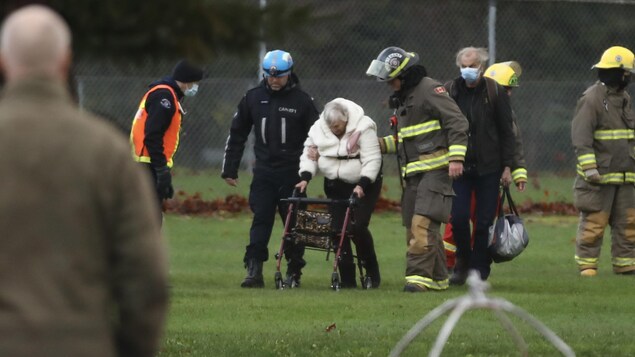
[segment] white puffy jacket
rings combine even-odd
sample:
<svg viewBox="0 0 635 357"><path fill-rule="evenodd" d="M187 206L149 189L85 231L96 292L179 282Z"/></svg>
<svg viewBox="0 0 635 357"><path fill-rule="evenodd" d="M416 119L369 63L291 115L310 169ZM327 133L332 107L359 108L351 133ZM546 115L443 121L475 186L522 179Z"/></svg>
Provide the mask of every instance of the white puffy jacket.
<svg viewBox="0 0 635 357"><path fill-rule="evenodd" d="M382 157L377 137L377 131L375 122L364 114L362 107L349 100L337 97L333 102L339 102L348 109L349 115L345 133L340 140L329 128L322 113L319 118L310 129L304 145L304 150L300 160L300 176L304 172L310 173L311 177L315 176L318 169L327 179L339 179L345 182L353 184L359 183L361 177L365 177L374 182L381 167ZM307 157L308 149L313 146L317 146L319 157L318 162L311 160ZM359 138L355 146L355 137Z"/></svg>

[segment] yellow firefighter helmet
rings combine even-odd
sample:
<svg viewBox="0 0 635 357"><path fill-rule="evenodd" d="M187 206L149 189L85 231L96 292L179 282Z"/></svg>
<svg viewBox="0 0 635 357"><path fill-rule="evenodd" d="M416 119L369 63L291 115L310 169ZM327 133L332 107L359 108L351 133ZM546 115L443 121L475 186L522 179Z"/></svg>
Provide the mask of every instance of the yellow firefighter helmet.
<svg viewBox="0 0 635 357"><path fill-rule="evenodd" d="M632 51L624 47L618 46L614 46L607 49L603 54L599 62L592 66L592 70L594 68L606 69L611 68L622 68L629 71L634 72L634 65L635 57Z"/></svg>
<svg viewBox="0 0 635 357"><path fill-rule="evenodd" d="M522 73L522 69L519 63L515 61L508 61L506 62L496 63L487 68L485 72L484 71L484 76L495 80L496 82L505 87L519 87L518 79Z"/></svg>

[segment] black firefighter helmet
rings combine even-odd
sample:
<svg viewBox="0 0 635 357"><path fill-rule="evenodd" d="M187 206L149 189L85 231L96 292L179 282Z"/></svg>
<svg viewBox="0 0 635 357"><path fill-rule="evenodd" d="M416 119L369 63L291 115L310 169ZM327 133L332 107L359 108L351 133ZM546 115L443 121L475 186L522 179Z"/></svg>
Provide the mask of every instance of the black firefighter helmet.
<svg viewBox="0 0 635 357"><path fill-rule="evenodd" d="M388 81L401 76L410 68L419 61L419 57L417 53L413 52L408 52L398 47L388 47L381 51L377 58L372 61L366 72L366 75L376 77L378 81Z"/></svg>

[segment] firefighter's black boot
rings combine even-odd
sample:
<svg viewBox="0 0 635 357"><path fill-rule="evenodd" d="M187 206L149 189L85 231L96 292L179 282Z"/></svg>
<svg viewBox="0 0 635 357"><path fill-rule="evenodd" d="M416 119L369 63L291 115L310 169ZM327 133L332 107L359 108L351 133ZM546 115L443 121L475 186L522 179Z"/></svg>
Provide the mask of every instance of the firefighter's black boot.
<svg viewBox="0 0 635 357"><path fill-rule="evenodd" d="M241 284L241 287L246 288L264 288L263 269L263 262L252 258L247 261L246 267L247 269L247 275Z"/></svg>

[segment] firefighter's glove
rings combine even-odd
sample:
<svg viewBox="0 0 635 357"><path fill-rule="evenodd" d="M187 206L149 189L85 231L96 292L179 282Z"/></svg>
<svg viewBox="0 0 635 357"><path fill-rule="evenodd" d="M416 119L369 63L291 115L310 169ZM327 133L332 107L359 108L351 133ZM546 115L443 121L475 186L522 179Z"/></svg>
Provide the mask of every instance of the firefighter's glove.
<svg viewBox="0 0 635 357"><path fill-rule="evenodd" d="M593 183L600 183L601 181L601 176L598 171L597 169L589 169L584 171L586 181Z"/></svg>
<svg viewBox="0 0 635 357"><path fill-rule="evenodd" d="M156 176L156 186L158 194L161 199L167 199L172 198L174 194L174 190L172 184L172 179L170 171L166 165L162 167L154 168Z"/></svg>

